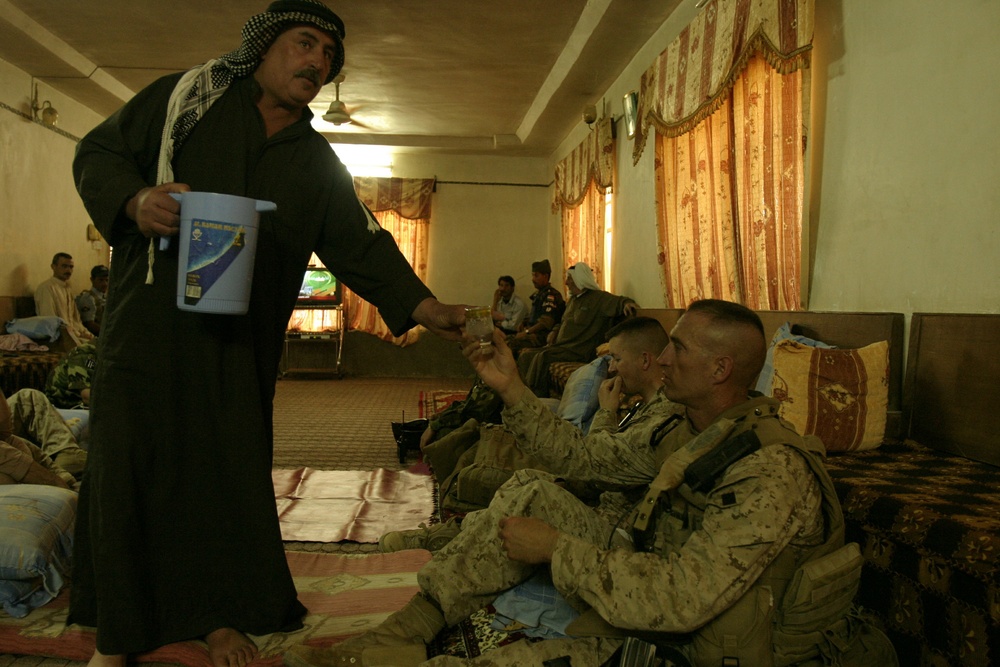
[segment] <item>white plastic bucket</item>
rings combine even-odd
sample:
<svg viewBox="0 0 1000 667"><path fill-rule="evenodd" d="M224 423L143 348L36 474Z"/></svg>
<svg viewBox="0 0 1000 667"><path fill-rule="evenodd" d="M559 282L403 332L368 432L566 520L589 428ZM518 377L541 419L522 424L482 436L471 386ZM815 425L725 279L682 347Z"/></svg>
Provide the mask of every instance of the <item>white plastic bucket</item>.
<svg viewBox="0 0 1000 667"><path fill-rule="evenodd" d="M177 287L177 305L180 309L205 313L241 315L247 313L252 282L260 212L277 210L276 203L231 195L202 192L186 192L170 194L181 203Z"/></svg>

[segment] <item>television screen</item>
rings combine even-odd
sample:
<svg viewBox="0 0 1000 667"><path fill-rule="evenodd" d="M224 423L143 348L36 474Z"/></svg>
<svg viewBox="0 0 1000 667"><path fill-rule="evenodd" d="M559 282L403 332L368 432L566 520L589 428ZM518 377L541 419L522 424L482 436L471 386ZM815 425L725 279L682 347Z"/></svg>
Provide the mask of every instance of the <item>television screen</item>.
<svg viewBox="0 0 1000 667"><path fill-rule="evenodd" d="M309 268L305 272L295 308L324 308L339 305L341 301L341 290L339 282L331 271L321 268Z"/></svg>

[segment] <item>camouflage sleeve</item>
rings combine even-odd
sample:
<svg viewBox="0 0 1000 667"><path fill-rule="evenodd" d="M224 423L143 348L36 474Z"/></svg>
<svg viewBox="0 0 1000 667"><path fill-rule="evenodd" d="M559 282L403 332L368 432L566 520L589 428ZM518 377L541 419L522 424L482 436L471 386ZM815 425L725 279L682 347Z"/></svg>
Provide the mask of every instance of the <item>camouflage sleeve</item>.
<svg viewBox="0 0 1000 667"><path fill-rule="evenodd" d="M81 392L90 387L96 362L96 347L94 343L85 343L76 348L72 353L53 368L48 377L45 386L44 393L56 407L67 409L74 408L82 404Z"/></svg>
<svg viewBox="0 0 1000 667"><path fill-rule="evenodd" d="M789 447L776 445L757 452L731 467L709 495L701 529L694 531L684 543L662 554L632 552L625 549L604 550L567 534L560 534L551 565L554 584L565 595L584 600L610 623L621 628L681 633L693 631L721 613L744 594L776 556L798 536L815 534L820 517L821 492L816 480L801 457Z"/></svg>
<svg viewBox="0 0 1000 667"><path fill-rule="evenodd" d="M618 418L615 412L600 407L594 414L589 433L594 434L601 432L618 432Z"/></svg>
<svg viewBox="0 0 1000 667"><path fill-rule="evenodd" d="M18 482L26 475L31 465L34 461L30 453L22 450L7 442L0 441L0 475L5 475Z"/></svg>
<svg viewBox="0 0 1000 667"><path fill-rule="evenodd" d="M530 392L526 392L519 403L503 410L504 425L514 433L521 449L563 476L574 479L628 487L649 484L657 472L653 449L649 445L651 431L663 420L654 409L633 421L625 431L619 432L615 423L606 417L600 422L596 420L588 435L584 436L578 428L557 416Z"/></svg>

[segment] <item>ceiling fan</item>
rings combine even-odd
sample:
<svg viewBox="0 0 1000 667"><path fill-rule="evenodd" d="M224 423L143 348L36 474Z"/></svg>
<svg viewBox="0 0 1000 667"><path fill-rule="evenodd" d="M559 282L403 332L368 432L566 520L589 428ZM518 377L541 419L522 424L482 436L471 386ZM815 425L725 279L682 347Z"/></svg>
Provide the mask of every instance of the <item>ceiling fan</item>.
<svg viewBox="0 0 1000 667"><path fill-rule="evenodd" d="M374 129L369 126L355 119L353 119L344 102L340 100L339 95L340 84L345 80L345 74L339 73L332 82L335 84L335 99L330 105L327 111L322 117L322 119L335 125L348 124L352 124L358 127L366 129Z"/></svg>

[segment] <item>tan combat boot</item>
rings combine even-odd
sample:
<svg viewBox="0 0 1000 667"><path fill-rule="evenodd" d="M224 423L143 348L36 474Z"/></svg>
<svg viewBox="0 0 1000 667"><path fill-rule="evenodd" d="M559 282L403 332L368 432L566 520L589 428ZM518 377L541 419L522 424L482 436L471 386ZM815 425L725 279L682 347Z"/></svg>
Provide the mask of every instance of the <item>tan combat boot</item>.
<svg viewBox="0 0 1000 667"><path fill-rule="evenodd" d="M425 549L432 552L438 551L458 535L461 529L459 523L454 517L445 522L428 527L424 524L420 524L420 528L412 530L392 531L385 534L379 539L378 545L381 553L389 553L412 549Z"/></svg>
<svg viewBox="0 0 1000 667"><path fill-rule="evenodd" d="M284 654L283 661L287 667L410 667L426 661L426 644L434 639L446 625L442 612L424 594L418 594L400 610L391 615L377 627L363 634L327 648L320 648L303 645L294 646Z"/></svg>

